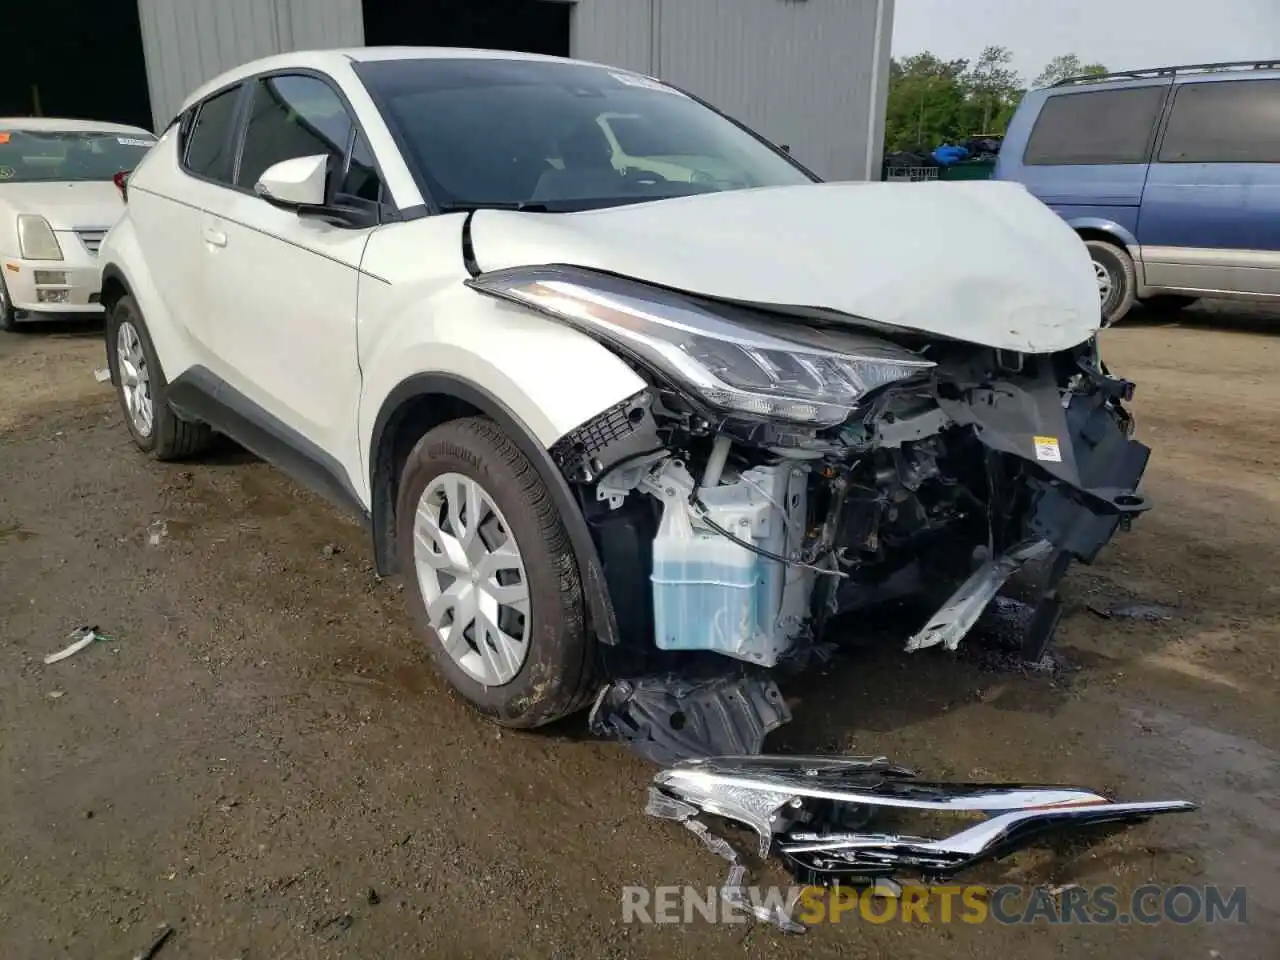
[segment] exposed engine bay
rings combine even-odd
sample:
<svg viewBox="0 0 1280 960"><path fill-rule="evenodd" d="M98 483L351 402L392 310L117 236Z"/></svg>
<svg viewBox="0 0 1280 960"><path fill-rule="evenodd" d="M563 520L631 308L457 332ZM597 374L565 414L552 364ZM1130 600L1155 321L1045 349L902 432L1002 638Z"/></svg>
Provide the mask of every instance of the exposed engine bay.
<svg viewBox="0 0 1280 960"><path fill-rule="evenodd" d="M632 740L660 740L662 709L634 682L657 662L643 653L718 654L754 668L783 668L828 639L831 618L905 601L923 602L937 612L907 640L907 650L957 646L1010 577L1036 574L1023 654L1037 660L1051 639L1061 609L1055 590L1072 559L1089 564L1117 530L1149 506L1137 489L1149 458L1124 407L1134 385L1107 373L1093 338L1053 354L1024 354L813 311L788 315L705 301L597 274L584 281L573 268L540 268L478 278L478 288L575 322L625 358L650 386L561 439L551 452L577 492L600 555L619 634L606 659L610 679L633 678L601 696L592 724ZM789 716L767 686L700 711L707 726L738 730L720 746L747 747ZM654 323L655 301L670 321L657 336L630 334L641 323ZM681 752L654 748L651 759L671 760Z"/></svg>

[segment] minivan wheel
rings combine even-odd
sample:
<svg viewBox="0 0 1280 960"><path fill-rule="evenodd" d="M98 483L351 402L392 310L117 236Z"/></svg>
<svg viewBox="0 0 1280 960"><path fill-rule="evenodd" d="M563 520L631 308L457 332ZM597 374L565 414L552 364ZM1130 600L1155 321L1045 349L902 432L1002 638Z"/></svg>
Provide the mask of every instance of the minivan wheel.
<svg viewBox="0 0 1280 960"><path fill-rule="evenodd" d="M1132 260L1125 250L1109 242L1091 239L1085 241L1091 255L1098 284L1103 326L1110 326L1118 322L1133 308L1136 292L1136 271Z"/></svg>
<svg viewBox="0 0 1280 960"><path fill-rule="evenodd" d="M211 444L212 432L207 425L181 420L168 404L168 385L140 310L131 296L124 296L111 307L105 326L108 367L129 432L139 449L162 461L185 459L201 453Z"/></svg>
<svg viewBox="0 0 1280 960"><path fill-rule="evenodd" d="M396 510L396 547L413 613L429 637L428 649L435 666L457 692L483 715L504 726L533 729L584 708L591 694L594 643L585 625L583 586L566 530L542 477L510 438L489 418L475 417L449 422L425 434L412 450L403 469Z"/></svg>

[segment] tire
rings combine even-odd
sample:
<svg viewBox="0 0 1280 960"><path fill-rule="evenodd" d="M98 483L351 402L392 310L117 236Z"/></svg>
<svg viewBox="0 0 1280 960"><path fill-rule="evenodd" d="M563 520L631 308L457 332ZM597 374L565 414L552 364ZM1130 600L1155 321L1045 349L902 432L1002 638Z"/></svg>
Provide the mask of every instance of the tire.
<svg viewBox="0 0 1280 960"><path fill-rule="evenodd" d="M105 331L108 366L126 424L137 448L161 461L181 460L196 456L209 447L213 433L208 425L180 420L167 401L168 385L140 310L132 297L124 296L112 306L106 319ZM144 387L148 396L151 415L149 427L133 414L128 397L130 380L138 379L121 367L121 329L126 326L136 338L134 354L140 352L142 364L138 364L126 357L128 367L142 370Z"/></svg>
<svg viewBox="0 0 1280 960"><path fill-rule="evenodd" d="M1165 294L1152 296L1141 301L1142 306L1147 310L1169 313L1181 311L1195 304L1199 298L1181 295Z"/></svg>
<svg viewBox="0 0 1280 960"><path fill-rule="evenodd" d="M1117 323L1131 310L1135 302L1136 290L1136 271L1132 260L1126 251L1114 244L1106 241L1091 239L1085 241L1099 276L1100 298L1103 290L1103 279L1101 271L1105 271L1109 289L1101 304L1103 326L1108 327Z"/></svg>
<svg viewBox="0 0 1280 960"><path fill-rule="evenodd" d="M0 276L0 331L11 332L16 329L16 316L3 276Z"/></svg>
<svg viewBox="0 0 1280 960"><path fill-rule="evenodd" d="M425 434L410 453L402 473L396 512L396 546L412 612L428 638L428 650L437 669L461 697L488 719L506 727L530 729L558 720L585 707L593 693L594 639L586 628L583 586L566 530L543 479L517 446L493 421L480 417L451 421ZM523 634L523 643L502 646L513 654L504 663L496 652L503 643L490 627L477 642L478 620L472 621L463 600L456 605L469 624L458 634L439 611L450 606L439 591L448 586L426 563L420 570L418 560L428 553L447 565L440 547L455 528L448 520L450 503L463 501L460 484L476 483L481 547L513 537L520 565L519 583L512 583L510 566L506 567L508 590L524 586L527 592L524 619L517 624L515 607L497 606L479 586L469 594L491 605L489 622L503 635ZM437 601L436 623L430 615L428 595L434 591ZM501 580L480 575L479 582L502 588ZM472 528L470 516L462 518L463 541ZM429 504L425 520L419 517L419 505ZM494 664L509 671L507 676L488 668ZM479 642L486 645L488 656L482 658ZM487 682L475 672L489 672ZM454 584L465 582L466 572Z"/></svg>

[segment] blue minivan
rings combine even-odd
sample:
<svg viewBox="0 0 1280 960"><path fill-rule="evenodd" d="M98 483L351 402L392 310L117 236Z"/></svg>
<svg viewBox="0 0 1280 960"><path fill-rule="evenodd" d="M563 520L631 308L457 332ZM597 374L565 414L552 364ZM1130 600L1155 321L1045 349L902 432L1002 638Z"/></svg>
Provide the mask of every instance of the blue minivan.
<svg viewBox="0 0 1280 960"><path fill-rule="evenodd" d="M1206 296L1280 303L1280 60L1171 67L1071 79L1027 94L1010 124L994 177L1021 183L1074 227L1090 249L1097 274L1104 322L1110 325L1123 317L1136 302L1176 309Z"/></svg>

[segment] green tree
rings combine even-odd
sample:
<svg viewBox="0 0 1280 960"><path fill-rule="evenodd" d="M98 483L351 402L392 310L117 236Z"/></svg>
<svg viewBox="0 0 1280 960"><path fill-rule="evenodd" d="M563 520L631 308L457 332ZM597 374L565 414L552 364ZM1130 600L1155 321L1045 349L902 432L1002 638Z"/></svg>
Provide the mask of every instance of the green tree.
<svg viewBox="0 0 1280 960"><path fill-rule="evenodd" d="M888 151L928 148L962 135L966 105L966 95L961 79L968 67L966 60L944 61L928 52L890 62L890 86L886 115L886 147Z"/></svg>
<svg viewBox="0 0 1280 960"><path fill-rule="evenodd" d="M1071 53L1054 57L1034 81L1033 87L1046 87L1067 79L1084 76L1098 76L1108 72L1106 67L1099 63L1083 64L1075 53Z"/></svg>
<svg viewBox="0 0 1280 960"><path fill-rule="evenodd" d="M1003 46L987 46L961 79L966 89L971 110L971 121L980 128L971 133L994 133L999 132L993 126L999 119L1011 113L1010 106L1016 106L1021 94L1021 79L1012 67L1013 53Z"/></svg>

